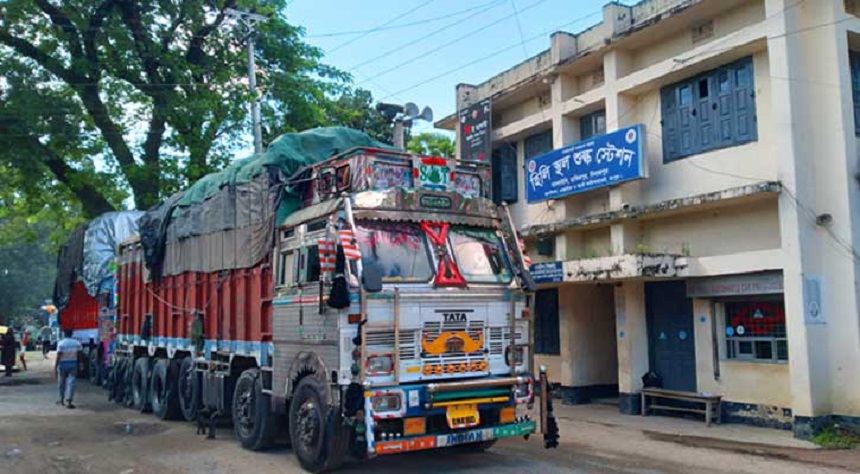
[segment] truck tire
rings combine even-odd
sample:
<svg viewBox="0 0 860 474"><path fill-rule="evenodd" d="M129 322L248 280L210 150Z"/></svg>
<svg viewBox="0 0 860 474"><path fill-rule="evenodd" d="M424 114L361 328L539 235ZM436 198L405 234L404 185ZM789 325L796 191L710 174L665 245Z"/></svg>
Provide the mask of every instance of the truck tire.
<svg viewBox="0 0 860 474"><path fill-rule="evenodd" d="M134 375L134 359L128 356L125 360L124 371L124 395L123 393L124 406L131 409L134 405L133 381Z"/></svg>
<svg viewBox="0 0 860 474"><path fill-rule="evenodd" d="M177 379L178 395L181 414L186 421L193 422L197 421L197 415L200 408L201 392L199 374L195 371L194 360L190 355L183 359L179 365Z"/></svg>
<svg viewBox="0 0 860 474"><path fill-rule="evenodd" d="M117 360L114 366L113 383L113 391L112 398L114 402L120 405L124 405L126 396L126 384L128 377L126 372L127 368L127 362L125 358L122 358Z"/></svg>
<svg viewBox="0 0 860 474"><path fill-rule="evenodd" d="M292 448L304 470L315 473L330 471L339 467L347 450L350 437L342 425L342 420L337 407L328 406L324 395L325 391L324 383L313 375L302 378L295 390L290 403L289 416L289 426Z"/></svg>
<svg viewBox="0 0 860 474"><path fill-rule="evenodd" d="M149 397L149 391L151 371L150 362L149 358L145 357L141 357L135 362L133 371L132 382L133 408L143 413L149 412L151 408Z"/></svg>
<svg viewBox="0 0 860 474"><path fill-rule="evenodd" d="M255 367L244 371L238 378L234 392L232 403L232 419L235 433L244 448L254 451L262 450L271 447L277 434L279 426L279 419L271 412L270 397L262 392L262 381L259 370Z"/></svg>
<svg viewBox="0 0 860 474"><path fill-rule="evenodd" d="M159 358L153 366L150 384L149 399L152 407L152 411L154 415L163 420L173 420L178 418L180 414L179 399L176 374L177 369L174 364L163 358Z"/></svg>

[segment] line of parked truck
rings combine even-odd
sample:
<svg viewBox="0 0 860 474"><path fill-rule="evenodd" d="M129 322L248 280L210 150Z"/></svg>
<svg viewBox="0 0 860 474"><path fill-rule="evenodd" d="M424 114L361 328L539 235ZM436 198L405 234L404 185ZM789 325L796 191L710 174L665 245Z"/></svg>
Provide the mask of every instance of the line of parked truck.
<svg viewBox="0 0 860 474"><path fill-rule="evenodd" d="M551 397L542 396L538 415L533 417L536 392L549 393L545 373L534 374L531 293L534 289L516 231L505 206L496 206L489 198L489 170L480 164L403 153L350 129L330 128L285 135L272 143L266 152L233 162L223 171L211 174L150 210L108 213L73 233L59 253L55 301L60 309L60 327L71 329L87 348L87 369L93 381L104 384L113 401L167 419L231 418L235 435L245 448L257 450L269 447L284 433L301 465L311 473L335 469L347 455L359 459L395 453L460 445L482 451L503 437L528 437L541 427L547 447L556 445L557 432L551 413Z"/></svg>

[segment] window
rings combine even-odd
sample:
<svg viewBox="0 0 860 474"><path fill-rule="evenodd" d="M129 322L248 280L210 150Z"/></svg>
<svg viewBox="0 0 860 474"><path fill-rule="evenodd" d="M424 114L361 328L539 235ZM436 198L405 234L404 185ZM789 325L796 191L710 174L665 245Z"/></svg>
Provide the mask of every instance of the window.
<svg viewBox="0 0 860 474"><path fill-rule="evenodd" d="M451 228L449 235L452 251L458 267L466 281L477 283L510 283L512 275L501 240L494 230L456 226Z"/></svg>
<svg viewBox="0 0 860 474"><path fill-rule="evenodd" d="M314 282L319 281L320 275L319 249L318 245L312 245L307 247L302 251L302 255L300 263L299 274L301 282Z"/></svg>
<svg viewBox="0 0 860 474"><path fill-rule="evenodd" d="M525 139L525 158L528 159L535 157L553 150L553 144L552 129L550 129L545 131L534 134Z"/></svg>
<svg viewBox="0 0 860 474"><path fill-rule="evenodd" d="M277 285L278 287L289 286L294 282L292 277L295 271L294 266L294 252L291 250L288 251L284 250L279 253Z"/></svg>
<svg viewBox="0 0 860 474"><path fill-rule="evenodd" d="M854 115L854 121L855 135L860 136L860 52L852 51L850 53L850 63L852 91Z"/></svg>
<svg viewBox="0 0 860 474"><path fill-rule="evenodd" d="M664 163L720 148L739 145L757 140L757 132L752 59L749 57L661 89L661 101Z"/></svg>
<svg viewBox="0 0 860 474"><path fill-rule="evenodd" d="M539 290L535 293L535 354L560 355L560 334L558 308L558 289L545 289Z"/></svg>
<svg viewBox="0 0 860 474"><path fill-rule="evenodd" d="M418 225L401 223L365 222L359 221L355 235L357 243L361 251L362 262L363 266L376 265L380 270L384 281L391 282L428 282L432 276L433 272L424 233Z"/></svg>
<svg viewBox="0 0 860 474"><path fill-rule="evenodd" d="M494 150L492 157L492 195L494 203L499 204L506 202L510 204L518 201L517 144L504 143L501 147Z"/></svg>
<svg viewBox="0 0 860 474"><path fill-rule="evenodd" d="M581 140L586 140L594 136L602 135L606 133L606 125L605 110L599 110L599 111L580 117L580 134Z"/></svg>
<svg viewBox="0 0 860 474"><path fill-rule="evenodd" d="M750 301L730 302L724 303L725 313L726 355L728 359L774 362L783 362L788 360L784 301Z"/></svg>

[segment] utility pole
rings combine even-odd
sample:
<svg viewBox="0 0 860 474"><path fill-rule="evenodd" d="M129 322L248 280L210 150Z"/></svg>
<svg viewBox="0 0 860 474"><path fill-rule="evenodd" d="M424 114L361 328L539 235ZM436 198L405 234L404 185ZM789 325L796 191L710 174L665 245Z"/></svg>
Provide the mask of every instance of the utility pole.
<svg viewBox="0 0 860 474"><path fill-rule="evenodd" d="M253 95L251 106L251 112L253 127L255 153L262 153L262 141L261 122L259 106L259 100L257 91L255 58L254 39L256 32L256 25L261 22L266 21L269 17L251 12L245 12L232 9L225 9L225 13L229 16L236 19L244 29L244 40L247 46L248 72L249 87Z"/></svg>

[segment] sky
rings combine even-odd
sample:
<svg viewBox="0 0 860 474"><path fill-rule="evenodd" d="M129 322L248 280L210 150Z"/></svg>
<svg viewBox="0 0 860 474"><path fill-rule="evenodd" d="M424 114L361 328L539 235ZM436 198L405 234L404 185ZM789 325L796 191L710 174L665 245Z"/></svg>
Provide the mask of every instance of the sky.
<svg viewBox="0 0 860 474"><path fill-rule="evenodd" d="M350 73L356 86L370 90L377 101L400 103L415 102L420 108L431 106L435 121L455 112L455 86L460 83L478 84L499 73L550 47L550 34L556 31L579 32L601 21L604 0L293 0L287 5L287 21L305 28L305 40L325 51L324 62ZM415 123L413 132L432 130L432 124Z"/></svg>

